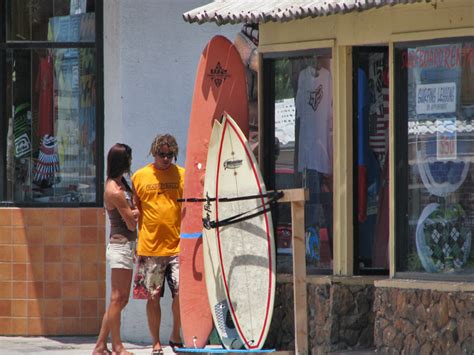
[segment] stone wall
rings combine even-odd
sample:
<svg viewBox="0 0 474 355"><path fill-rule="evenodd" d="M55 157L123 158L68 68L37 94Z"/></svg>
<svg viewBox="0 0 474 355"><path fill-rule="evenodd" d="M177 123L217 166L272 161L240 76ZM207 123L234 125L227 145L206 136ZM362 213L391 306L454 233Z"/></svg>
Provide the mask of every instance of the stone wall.
<svg viewBox="0 0 474 355"><path fill-rule="evenodd" d="M331 340L331 346L330 350L355 348L356 349L373 347L373 340L374 322L375 316L373 312L374 290L373 285L352 285L334 284L331 288L331 295L332 299L331 306L332 325Z"/></svg>
<svg viewBox="0 0 474 355"><path fill-rule="evenodd" d="M330 351L345 349L367 348L373 346L374 315L372 309L374 294L374 285L346 285L332 280L327 283L307 285L308 308L308 343L312 354L324 354ZM281 350L290 350L294 348L293 284L289 282L285 283L279 282L277 287L274 311L272 323L265 347Z"/></svg>
<svg viewBox="0 0 474 355"><path fill-rule="evenodd" d="M388 288L377 288L375 294L374 308L375 314L375 324L374 339L376 347L383 353L432 354L474 354L474 292L444 292L428 290L423 290Z"/></svg>
<svg viewBox="0 0 474 355"><path fill-rule="evenodd" d="M264 348L274 348L278 350L289 350L294 349L295 344L294 337L294 322L293 299L293 283L277 283L276 287L276 291L272 321Z"/></svg>

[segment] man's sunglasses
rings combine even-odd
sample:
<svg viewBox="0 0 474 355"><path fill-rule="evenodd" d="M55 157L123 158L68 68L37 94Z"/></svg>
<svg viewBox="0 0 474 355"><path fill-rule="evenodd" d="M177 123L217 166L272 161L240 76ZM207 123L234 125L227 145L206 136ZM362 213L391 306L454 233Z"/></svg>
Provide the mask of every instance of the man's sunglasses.
<svg viewBox="0 0 474 355"><path fill-rule="evenodd" d="M157 152L159 153L157 154L160 158L164 158L167 157L168 159L172 159L174 157L174 153L170 152L170 153Z"/></svg>

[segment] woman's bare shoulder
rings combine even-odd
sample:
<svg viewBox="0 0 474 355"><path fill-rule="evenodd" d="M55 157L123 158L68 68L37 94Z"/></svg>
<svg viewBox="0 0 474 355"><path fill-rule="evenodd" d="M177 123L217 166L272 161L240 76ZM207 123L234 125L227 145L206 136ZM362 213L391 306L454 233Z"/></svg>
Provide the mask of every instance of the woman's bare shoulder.
<svg viewBox="0 0 474 355"><path fill-rule="evenodd" d="M117 202L122 202L120 201L125 200L125 197L122 189L116 182L112 180L108 180L105 185L104 197L104 201L107 208L111 209L116 207Z"/></svg>

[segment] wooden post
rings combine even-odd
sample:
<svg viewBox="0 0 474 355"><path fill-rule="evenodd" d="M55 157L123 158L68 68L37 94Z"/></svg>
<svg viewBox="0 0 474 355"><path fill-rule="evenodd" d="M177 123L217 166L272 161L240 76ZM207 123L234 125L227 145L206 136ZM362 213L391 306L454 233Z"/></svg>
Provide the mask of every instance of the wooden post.
<svg viewBox="0 0 474 355"><path fill-rule="evenodd" d="M308 191L304 189L294 189L290 190L284 190L284 196L278 202L291 202L291 208L292 225L293 279L294 309L295 354L308 354L308 330L307 307L306 265L306 261L304 211L305 200L308 200Z"/></svg>

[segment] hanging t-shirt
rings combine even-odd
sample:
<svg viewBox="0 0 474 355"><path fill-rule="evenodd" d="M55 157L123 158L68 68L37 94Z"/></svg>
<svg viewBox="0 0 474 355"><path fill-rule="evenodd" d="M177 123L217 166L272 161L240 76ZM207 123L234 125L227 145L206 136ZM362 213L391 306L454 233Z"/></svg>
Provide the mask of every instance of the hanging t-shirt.
<svg viewBox="0 0 474 355"><path fill-rule="evenodd" d="M357 115L358 137L358 159L357 163L358 167L358 221L362 222L366 221L367 216L376 214L377 210L377 198L379 190L379 185L380 167L369 144L368 129L369 123L370 101L369 99L370 95L367 77L363 69L359 68L357 77L358 81L358 99L357 104L358 110Z"/></svg>
<svg viewBox="0 0 474 355"><path fill-rule="evenodd" d="M31 114L30 105L27 101L15 107L14 114L13 126L14 144L14 154L16 158L19 158L27 156L31 153L32 149L31 132Z"/></svg>
<svg viewBox="0 0 474 355"><path fill-rule="evenodd" d="M51 56L41 57L39 61L39 68L35 88L39 96L38 130L37 133L39 137L43 137L45 135L53 135L53 122L53 66Z"/></svg>
<svg viewBox="0 0 474 355"><path fill-rule="evenodd" d="M298 170L302 172L305 168L315 170L321 173L332 174L332 80L330 72L324 68L317 70L313 67L308 66L300 72L298 80L298 86L296 98L296 113L300 123L299 132L298 153Z"/></svg>

